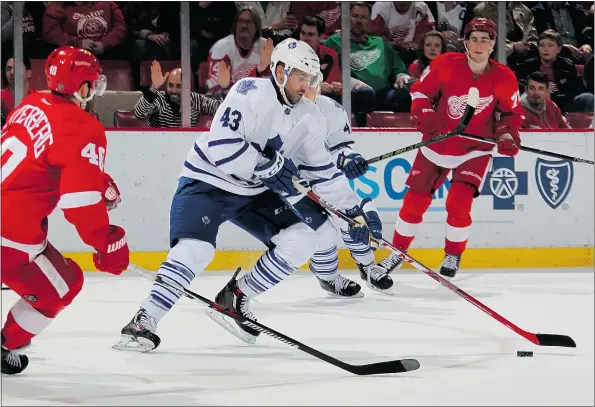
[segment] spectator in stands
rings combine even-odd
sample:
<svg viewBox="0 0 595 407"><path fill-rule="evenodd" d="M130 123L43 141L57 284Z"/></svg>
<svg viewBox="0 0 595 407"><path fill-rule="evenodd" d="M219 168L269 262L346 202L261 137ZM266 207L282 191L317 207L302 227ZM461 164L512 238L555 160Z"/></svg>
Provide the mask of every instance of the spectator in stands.
<svg viewBox="0 0 595 407"><path fill-rule="evenodd" d="M180 60L180 44L173 41L170 33L174 30L179 30L179 17L169 12L172 8L169 3L163 2L130 2L123 8L123 13L129 34L130 59L134 88L140 89L140 62L146 60Z"/></svg>
<svg viewBox="0 0 595 407"><path fill-rule="evenodd" d="M352 77L361 81L372 88L360 87L352 95L352 101L363 105L358 111L370 111L375 110L401 112L409 112L411 100L407 85L411 78L407 73L404 63L394 49L381 37L373 36L368 36L371 8L366 2L356 2L351 4L350 16L351 22L350 56ZM326 40L325 45L335 50L340 57L341 53L341 34L336 34L331 36Z"/></svg>
<svg viewBox="0 0 595 407"><path fill-rule="evenodd" d="M526 93L521 96L521 102L524 112L525 118L522 125L523 128L549 128L553 129L564 128L570 128L570 126L559 108L549 97L549 81L547 75L542 72L533 72L528 76L527 81Z"/></svg>
<svg viewBox="0 0 595 407"><path fill-rule="evenodd" d="M323 82L321 88L321 94L331 97L340 96L342 87L340 65L337 53L333 50L321 44L321 36L325 30L325 23L323 19L319 17L305 16L302 21L300 32L300 40L309 44L316 52L320 60L320 67L323 74ZM340 98L336 98L336 100L340 101Z"/></svg>
<svg viewBox="0 0 595 407"><path fill-rule="evenodd" d="M288 13L290 5L290 1L273 1L265 2L251 1L249 2L234 2L237 8L240 9L247 6L251 6L259 15L262 21L263 29L271 29L277 31L279 35L289 37L298 29L299 23L294 14Z"/></svg>
<svg viewBox="0 0 595 407"><path fill-rule="evenodd" d="M88 50L100 58L107 59L128 59L126 53L123 42L127 34L127 29L122 12L115 2L108 2L98 1L96 2L53 2L46 8L43 20L43 35L45 40L57 46L70 45Z"/></svg>
<svg viewBox="0 0 595 407"><path fill-rule="evenodd" d="M229 35L232 30L234 16L237 11L236 6L233 2L225 1L203 2L190 2L190 27L191 39L197 42L198 46L198 51L192 57L196 57L196 62L198 63L207 61L209 52L215 43L221 39ZM179 39L179 28L176 33Z"/></svg>
<svg viewBox="0 0 595 407"><path fill-rule="evenodd" d="M6 63L4 71L4 77L6 86L0 91L1 111L1 124L4 125L6 117L14 109L15 101L15 94L14 90L15 86L15 77L14 60L13 58L9 58ZM27 95L35 91L29 87L29 82L32 72L30 59L25 57L23 61L25 69L25 76L23 82L23 95Z"/></svg>
<svg viewBox="0 0 595 407"><path fill-rule="evenodd" d="M170 72L163 75L161 67L158 61L153 61L151 68L151 78L152 84L148 87L141 87L143 95L135 106L134 113L136 118L141 120L146 119L149 127L166 128L177 127L181 127L182 123L181 106L181 98L182 74L180 68L175 69ZM217 109L221 102L195 92L191 92L191 126L195 127L201 115L214 116ZM166 91L159 90L166 83Z"/></svg>
<svg viewBox="0 0 595 407"><path fill-rule="evenodd" d="M539 53L539 57L529 59L519 66L516 70L517 75L521 88L527 85L527 78L530 73L537 71L544 72L547 76L550 83L550 92L552 100L558 105L563 112L574 111L592 111L593 107L592 95L588 94L582 95L584 91L584 85L582 80L579 76L575 65L568 59L559 56L562 48L562 42L560 34L552 30L546 30L540 35L538 49ZM583 97L577 99L580 94Z"/></svg>
<svg viewBox="0 0 595 407"><path fill-rule="evenodd" d="M446 43L442 33L437 31L431 31L423 35L418 48L418 58L408 67L409 74L412 78L419 79L421 75L426 69L430 65L431 61L443 53L447 52Z"/></svg>
<svg viewBox="0 0 595 407"><path fill-rule="evenodd" d="M23 3L23 17L22 21L23 33L23 48L25 53L31 58L46 58L53 48L46 42L42 39L42 23L45 6L43 2L37 2L29 1ZM0 6L1 10L1 22L2 26L1 30L2 52L3 55L13 55L13 35L14 31L13 8L13 1L3 1ZM5 57L2 61L6 61Z"/></svg>
<svg viewBox="0 0 595 407"><path fill-rule="evenodd" d="M426 3L418 1L414 2L403 2L399 1L391 2L379 2L374 3L372 8L370 32L383 38L398 52L405 65L409 65L416 57L418 48L420 41L424 34L435 29L435 21Z"/></svg>
<svg viewBox="0 0 595 407"><path fill-rule="evenodd" d="M326 39L330 35L334 34L341 29L341 3L337 1L336 2L320 1L292 1L290 5L288 14L295 16L295 18L298 22L302 20L304 16L317 16L321 18L325 21L325 32L322 37Z"/></svg>
<svg viewBox="0 0 595 407"><path fill-rule="evenodd" d="M439 2L428 2L428 8L436 20L436 30L442 33L448 51L457 52L464 52L463 30L465 26L473 17L473 12L472 7L467 4L468 2L445 1L445 2L437 1Z"/></svg>
<svg viewBox="0 0 595 407"><path fill-rule="evenodd" d="M245 7L237 11L232 27L233 33L215 43L210 51L208 60L209 64L209 78L207 82L209 94L224 97L231 86L239 80L245 77L258 77L270 75L270 65L273 48L273 40L261 38L262 26L258 13L251 7ZM217 78L224 64L230 68L231 78L227 87L223 87Z"/></svg>
<svg viewBox="0 0 595 407"><path fill-rule="evenodd" d="M563 46L561 56L571 59L575 64L584 64L586 60L593 52L593 16L588 13L580 4L567 2L539 2L532 9L535 20L536 27L539 34L548 29L554 30L560 33Z"/></svg>

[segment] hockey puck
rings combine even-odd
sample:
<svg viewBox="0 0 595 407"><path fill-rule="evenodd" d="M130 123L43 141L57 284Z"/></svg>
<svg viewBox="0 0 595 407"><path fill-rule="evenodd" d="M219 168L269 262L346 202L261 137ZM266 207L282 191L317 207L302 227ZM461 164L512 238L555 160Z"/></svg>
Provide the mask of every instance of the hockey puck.
<svg viewBox="0 0 595 407"><path fill-rule="evenodd" d="M517 357L533 357L533 351L517 351Z"/></svg>

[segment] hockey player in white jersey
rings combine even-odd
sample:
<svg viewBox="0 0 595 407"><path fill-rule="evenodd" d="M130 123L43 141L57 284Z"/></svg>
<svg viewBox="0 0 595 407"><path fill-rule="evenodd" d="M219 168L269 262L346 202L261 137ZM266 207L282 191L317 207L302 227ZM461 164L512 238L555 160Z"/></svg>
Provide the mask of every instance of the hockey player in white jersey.
<svg viewBox="0 0 595 407"><path fill-rule="evenodd" d="M364 158L353 149L355 142L352 136L351 126L346 112L342 106L332 99L319 94L314 100L316 104L326 119L327 130L326 137L327 146L338 169L342 170L348 179L354 179L366 174L368 166ZM336 245L332 245L327 249L316 252L310 260L310 270L316 275L322 288L333 296L348 297L359 297L363 296L360 285L353 281L341 275L338 271L338 254ZM387 294L393 294L392 288L393 282L386 269L376 264L372 247L368 244L352 241L346 224L340 231L345 244L359 268L361 277L371 289ZM341 221L337 221L339 225L344 223Z"/></svg>
<svg viewBox="0 0 595 407"><path fill-rule="evenodd" d="M381 222L370 199L361 201L351 189L343 173L337 169L325 144L325 120L317 106L302 96L309 87L317 86L321 79L319 61L315 52L304 42L288 39L279 44L272 53L271 64L272 78L244 78L235 84L217 111L209 132L201 135L188 153L171 206L170 221L170 252L158 271L159 277L171 284L186 288L196 276L202 272L214 257L218 230L222 223L229 221L245 230L265 244L268 249L245 275L236 280L237 272L215 299L217 303L250 319L255 319L248 307L251 299L271 288L304 264L317 251L326 249L336 235L335 228L324 210L307 197L300 197L292 182L295 176L305 179L317 194L359 221L357 225L349 228L350 237L356 242L369 243L372 237L381 239ZM157 324L180 298L179 293L155 282L149 296L134 317L121 331L122 340L112 347L124 350L148 351L160 345L160 339L156 334ZM260 332L240 324L234 334L255 339Z"/></svg>

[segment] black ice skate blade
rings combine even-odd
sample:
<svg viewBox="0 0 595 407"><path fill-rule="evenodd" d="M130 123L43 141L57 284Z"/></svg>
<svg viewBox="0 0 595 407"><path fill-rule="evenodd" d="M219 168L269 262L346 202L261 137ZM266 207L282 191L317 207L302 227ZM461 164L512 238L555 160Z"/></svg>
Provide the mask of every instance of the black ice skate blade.
<svg viewBox="0 0 595 407"><path fill-rule="evenodd" d="M248 333L243 330L236 324L231 322L224 316L220 313L211 308L205 309L205 314L218 325L239 339L243 342L250 345L255 344L257 337Z"/></svg>

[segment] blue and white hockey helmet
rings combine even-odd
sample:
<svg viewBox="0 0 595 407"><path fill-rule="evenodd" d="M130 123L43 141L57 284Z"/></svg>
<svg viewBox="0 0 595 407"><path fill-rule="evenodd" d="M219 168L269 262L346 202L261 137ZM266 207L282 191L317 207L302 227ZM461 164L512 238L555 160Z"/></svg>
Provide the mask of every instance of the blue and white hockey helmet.
<svg viewBox="0 0 595 407"><path fill-rule="evenodd" d="M280 63L284 63L284 78L282 83L277 82L280 87L285 86L288 77L294 69L299 70L310 76L310 86L315 87L322 83L322 74L320 70L320 63L319 58L315 51L306 43L297 39L288 38L277 45L274 49L271 56L271 71L274 75L276 67Z"/></svg>

